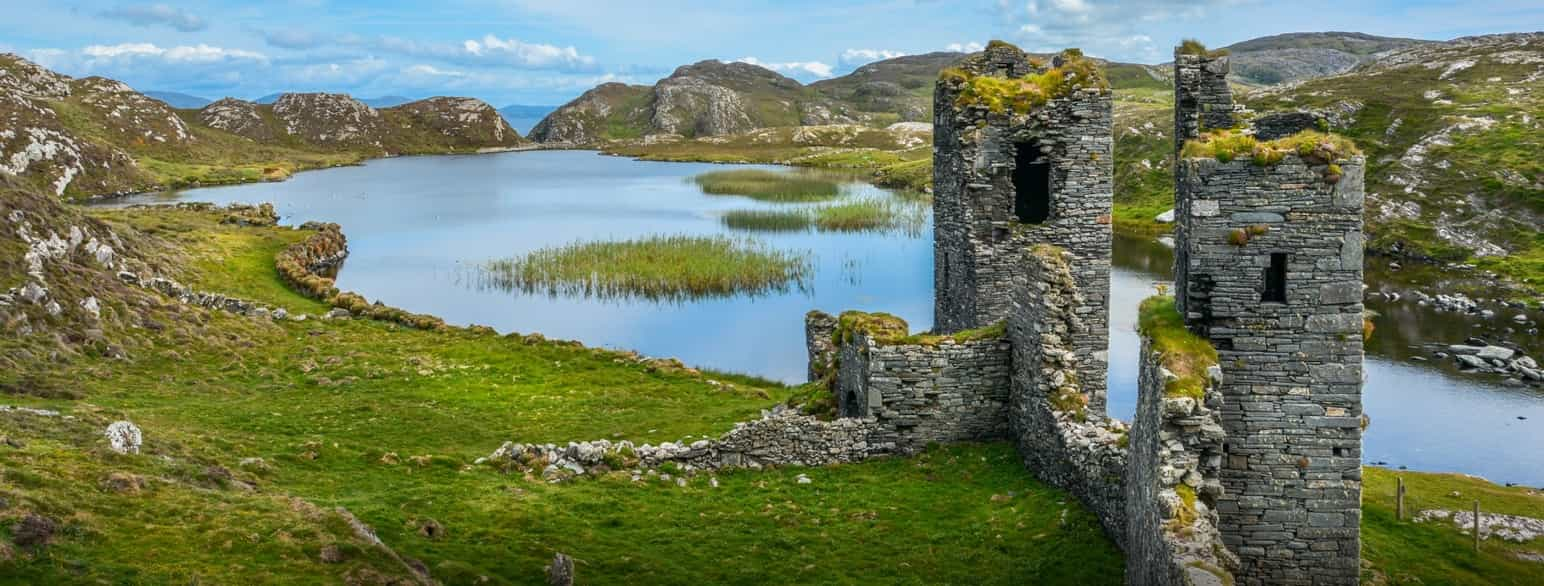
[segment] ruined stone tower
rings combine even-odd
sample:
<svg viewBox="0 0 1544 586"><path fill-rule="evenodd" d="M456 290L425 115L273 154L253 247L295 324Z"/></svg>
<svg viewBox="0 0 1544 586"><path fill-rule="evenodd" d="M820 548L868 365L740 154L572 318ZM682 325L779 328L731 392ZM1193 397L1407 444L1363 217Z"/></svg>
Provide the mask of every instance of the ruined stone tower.
<svg viewBox="0 0 1544 586"><path fill-rule="evenodd" d="M1178 47L1174 55L1176 153L1186 140L1194 139L1206 129L1223 129L1232 127L1235 123L1233 103L1227 77L1231 69L1228 56L1192 50L1188 52Z"/></svg>
<svg viewBox="0 0 1544 586"><path fill-rule="evenodd" d="M1088 328L1076 343L1084 387L1090 397L1090 407L1103 414L1106 383L1108 299L1111 244L1110 217L1113 194L1112 105L1108 86L1075 49L1042 63L1007 43L996 42L942 74L935 91L934 151L935 271L935 331L949 333L1001 323L1010 313L1015 276L1023 271L1024 252L1034 244L1051 244L1069 251L1082 302L1074 311Z"/></svg>
<svg viewBox="0 0 1544 586"><path fill-rule="evenodd" d="M1226 433L1220 472L1224 491L1217 503L1221 539L1242 561L1237 576L1241 584L1356 584L1358 579L1361 478L1361 390L1363 377L1362 224L1364 159L1326 139L1296 137L1285 143L1264 143L1252 154L1181 158L1176 164L1176 304L1189 327L1215 345L1221 370L1222 425ZM1204 94L1205 77L1185 72L1198 60L1177 54L1176 104Z"/></svg>

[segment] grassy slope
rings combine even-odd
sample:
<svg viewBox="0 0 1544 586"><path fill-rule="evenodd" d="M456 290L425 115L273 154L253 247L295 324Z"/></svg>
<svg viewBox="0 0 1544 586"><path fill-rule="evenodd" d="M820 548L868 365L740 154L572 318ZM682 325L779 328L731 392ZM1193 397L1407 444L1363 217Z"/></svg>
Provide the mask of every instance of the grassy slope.
<svg viewBox="0 0 1544 586"><path fill-rule="evenodd" d="M714 489L700 475L684 488L656 480L635 484L623 473L556 486L470 464L504 440L547 441L603 437L655 441L717 433L793 392L755 379L641 365L616 352L465 330L417 331L369 321L262 323L221 313L208 313L194 337L152 329L130 362L84 357L48 367L40 383L67 386L85 397L76 401L9 395L4 403L58 408L79 417L71 422L0 413L0 434L22 445L0 445L0 493L10 504L0 518L41 511L62 525L45 554L0 563L0 583L79 582L94 579L181 582L235 575L250 583L322 583L348 575L402 574L401 565L352 539L333 506L344 506L371 525L400 555L421 560L445 583L539 581L542 566L556 550L577 556L581 577L599 582L982 583L1049 580L1091 584L1119 581L1121 558L1087 513L1025 473L1011 447L1002 444L941 447L918 457L828 468L723 473ZM1369 574L1436 583L1530 583L1542 568L1511 561L1516 547L1488 546L1476 557L1461 536L1442 527L1389 523L1389 471L1368 469L1365 524ZM268 267L230 259L255 258L294 237L288 230L222 227L191 213L105 212L117 226L142 226L186 245L200 283L246 282L249 295L273 302L292 301ZM1402 472L1412 484L1412 506L1458 507L1477 494L1492 512L1540 511L1540 496L1458 477ZM124 457L107 452L99 434L106 421L130 417L146 431L146 454ZM117 494L103 487L113 473L142 475L149 485L137 494ZM345 560L334 566L316 561L324 545L338 546ZM427 537L418 529L431 519L444 528L443 536ZM223 480L210 466L232 469L234 481ZM707 377L735 383L735 390L710 385ZM811 485L794 482L801 471L815 480ZM263 466L237 464L257 456Z"/></svg>
<svg viewBox="0 0 1544 586"><path fill-rule="evenodd" d="M333 514L311 519L292 496L326 510L346 505L402 555L421 560L445 583L535 581L555 550L580 558L580 576L600 582L911 582L1020 581L1047 574L1097 584L1119 579L1120 558L1089 515L1025 474L1007 445L956 446L913 458L807 471L815 484L796 484L798 470L723 473L715 490L700 476L684 489L662 482L632 484L625 474L557 486L470 464L505 440L550 441L603 438L660 441L716 433L791 394L789 389L753 379L640 364L617 352L461 330L428 333L368 321L262 323L221 313L201 317L203 337L144 332L151 341L128 362L82 358L46 369L39 386L66 385L85 397L76 401L7 395L5 403L55 407L79 416L78 425L13 414L0 415L0 435L21 440L23 448L0 446L0 490L12 505L0 517L34 509L62 522L54 544L44 556L10 562L0 582L36 583L128 578L148 582L180 582L234 575L255 583L328 582L350 572L401 572L391 561L351 541ZM248 261L292 238L288 230L220 227L186 213L109 212L114 224L143 226L187 245L194 283L242 282L248 295L269 301L290 302L270 268ZM99 434L106 421L130 417L147 433L146 455L116 456L106 451ZM115 495L100 486L113 471L153 479L139 495ZM335 567L315 561L326 544L342 544L347 561ZM257 485L251 493L206 471L215 464L235 471L236 480ZM417 530L429 518L445 527L444 537L428 538ZM237 465L253 456L265 459L268 468ZM706 378L735 383L735 389L714 386Z"/></svg>
<svg viewBox="0 0 1544 586"><path fill-rule="evenodd" d="M1538 230L1538 218L1544 218L1544 167L1536 155L1544 146L1536 123L1537 113L1544 109L1540 83L1519 81L1536 74L1537 65L1500 63L1493 55L1498 49L1482 47L1445 49L1406 67L1387 68L1309 81L1287 93L1273 93L1246 98L1250 106L1261 110L1302 106L1328 107L1347 99L1365 104L1351 127L1334 129L1356 140L1368 154L1369 231L1375 236L1369 247L1382 251L1400 247L1405 254L1448 262L1470 261L1529 285L1535 292L1544 291L1544 237ZM1449 144L1434 144L1418 169L1420 184L1410 192L1393 177L1409 174L1397 161L1420 142L1461 121L1485 118L1495 121L1489 128L1454 132ZM1508 257L1472 257L1468 250L1438 236L1443 227L1469 232L1512 251ZM1380 203L1403 201L1420 204L1421 212L1414 218L1380 215ZM1474 60L1476 64L1443 77L1447 61ZM1499 174L1503 169L1523 178L1507 182Z"/></svg>

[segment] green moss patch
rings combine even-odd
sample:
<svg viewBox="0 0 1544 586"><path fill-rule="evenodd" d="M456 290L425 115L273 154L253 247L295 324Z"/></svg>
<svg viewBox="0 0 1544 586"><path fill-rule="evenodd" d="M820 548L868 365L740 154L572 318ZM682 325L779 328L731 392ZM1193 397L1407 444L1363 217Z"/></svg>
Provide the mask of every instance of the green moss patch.
<svg viewBox="0 0 1544 586"><path fill-rule="evenodd" d="M1309 130L1271 141L1262 141L1236 130L1228 129L1211 131L1197 138L1186 142L1181 153L1184 158L1213 158L1224 163L1247 158L1259 166L1268 166L1277 164L1290 154L1294 154L1312 163L1333 163L1352 156L1360 156L1363 152L1349 139L1338 135ZM1327 172L1327 177L1332 176L1338 181L1340 168L1336 164L1332 172Z"/></svg>
<svg viewBox="0 0 1544 586"><path fill-rule="evenodd" d="M1110 86L1101 69L1075 49L1068 49L1061 54L1063 62L1061 66L1015 78L1006 78L975 74L956 68L946 69L940 75L942 80L958 88L955 106L961 108L981 106L994 113L1012 112L1018 114L1026 114L1054 99L1066 97L1078 88L1098 88L1107 91Z"/></svg>
<svg viewBox="0 0 1544 586"><path fill-rule="evenodd" d="M1192 55L1210 58L1215 58L1229 55L1231 53L1226 49L1209 50L1203 43L1196 39L1188 38L1182 41L1178 49L1178 53L1182 55Z"/></svg>
<svg viewBox="0 0 1544 586"><path fill-rule="evenodd" d="M1165 396L1202 399L1207 385L1207 368L1218 363L1217 351L1208 341L1192 333L1185 325L1172 296L1161 295L1148 298L1141 303L1139 309L1139 332L1151 342L1151 350L1159 354L1164 367L1178 377L1165 385Z"/></svg>

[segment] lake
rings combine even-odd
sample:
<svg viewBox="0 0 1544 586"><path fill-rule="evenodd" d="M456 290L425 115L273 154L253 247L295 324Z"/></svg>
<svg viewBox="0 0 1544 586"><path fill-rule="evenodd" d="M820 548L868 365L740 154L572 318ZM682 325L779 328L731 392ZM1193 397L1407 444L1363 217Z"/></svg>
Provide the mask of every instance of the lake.
<svg viewBox="0 0 1544 586"><path fill-rule="evenodd" d="M790 382L802 381L805 371L803 316L809 309L884 311L905 318L916 332L932 327L932 235L930 222L919 230L881 233L736 232L721 225L725 211L778 207L737 197L705 195L688 179L723 165L645 162L582 151L538 151L469 156L406 157L371 161L363 165L300 173L285 182L198 189L115 200L112 205L182 201L274 203L287 225L314 220L342 223L352 251L338 278L338 286L407 310L438 315L455 324L484 324L505 332L531 333L678 359L695 366L747 373ZM1496 480L1544 487L1544 392L1457 373L1445 364L1411 362L1409 345L1421 341L1461 342L1467 333L1493 326L1407 303L1368 305L1381 312L1369 350L1364 406L1372 421L1365 438L1364 460L1421 470L1465 472ZM674 303L525 294L481 286L477 267L487 261L578 241L633 238L664 234L751 236L776 248L808 252L815 272L801 290ZM1155 241L1117 237L1111 287L1110 413L1127 420L1134 414L1138 341L1135 329L1137 303L1154 292L1153 283L1170 281L1171 251ZM844 184L848 197L902 197L859 181ZM1413 336L1416 331L1434 332L1432 341Z"/></svg>

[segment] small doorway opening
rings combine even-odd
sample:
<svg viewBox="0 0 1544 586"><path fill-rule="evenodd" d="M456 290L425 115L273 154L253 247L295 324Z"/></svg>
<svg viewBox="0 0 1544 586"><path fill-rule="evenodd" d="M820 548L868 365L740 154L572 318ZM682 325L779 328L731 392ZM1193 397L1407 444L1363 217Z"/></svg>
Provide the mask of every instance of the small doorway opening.
<svg viewBox="0 0 1544 586"><path fill-rule="evenodd" d="M1021 223L1038 224L1045 222L1050 217L1051 203L1051 181L1050 164L1037 146L1031 143L1017 143L1015 147L1015 165L1013 175L1013 182L1015 190L1015 214Z"/></svg>
<svg viewBox="0 0 1544 586"><path fill-rule="evenodd" d="M1286 281L1287 269L1287 253L1271 253L1270 258L1270 263L1265 272L1264 287L1262 298L1262 302L1270 302L1285 303L1287 299L1287 285Z"/></svg>

